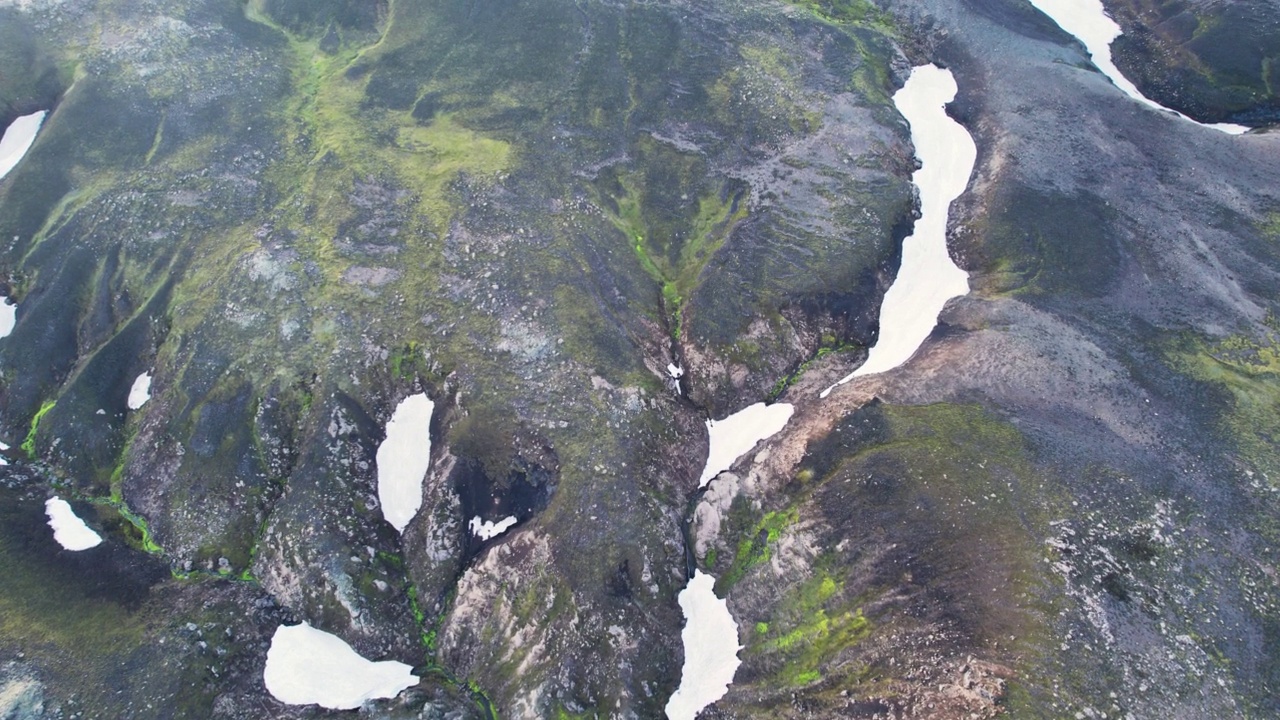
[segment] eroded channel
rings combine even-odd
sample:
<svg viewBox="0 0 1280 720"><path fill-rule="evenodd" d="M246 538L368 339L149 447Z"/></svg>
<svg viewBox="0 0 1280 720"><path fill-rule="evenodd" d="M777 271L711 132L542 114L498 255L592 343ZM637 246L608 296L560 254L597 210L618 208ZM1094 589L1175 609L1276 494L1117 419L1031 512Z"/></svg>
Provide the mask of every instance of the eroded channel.
<svg viewBox="0 0 1280 720"><path fill-rule="evenodd" d="M825 398L834 387L860 376L892 370L908 360L933 330L946 301L969 292L967 274L952 261L945 242L949 204L965 190L976 159L976 147L969 133L945 113L945 105L954 98L958 88L950 71L931 65L915 67L903 88L893 96L894 105L910 125L912 142L922 166L911 176L921 196L922 215L904 242L901 268L882 305L880 335L865 364L821 394ZM724 696L740 663L738 629L725 599L714 595L714 577L697 569L678 599L685 617L682 639L685 655L681 683L665 707L669 720L693 720L698 713ZM794 409L788 404L766 405L760 402L722 420L707 422L710 441L708 460L698 484L704 486L763 441L784 429Z"/></svg>

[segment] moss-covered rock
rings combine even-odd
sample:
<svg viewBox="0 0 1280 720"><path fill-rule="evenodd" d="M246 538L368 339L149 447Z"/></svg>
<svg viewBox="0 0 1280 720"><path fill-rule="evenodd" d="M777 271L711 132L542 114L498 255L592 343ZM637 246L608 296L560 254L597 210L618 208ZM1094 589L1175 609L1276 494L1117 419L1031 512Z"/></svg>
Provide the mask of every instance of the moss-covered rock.
<svg viewBox="0 0 1280 720"><path fill-rule="evenodd" d="M1234 122L1254 126L1272 125L1280 119L1280 91L1275 80L1280 64L1280 41L1273 29L1280 18L1280 8L1269 2L1224 3L1195 0L1188 2L1155 2L1151 0L1116 0L1105 3L1125 33L1112 44L1117 65L1142 91L1144 95L1203 122Z"/></svg>

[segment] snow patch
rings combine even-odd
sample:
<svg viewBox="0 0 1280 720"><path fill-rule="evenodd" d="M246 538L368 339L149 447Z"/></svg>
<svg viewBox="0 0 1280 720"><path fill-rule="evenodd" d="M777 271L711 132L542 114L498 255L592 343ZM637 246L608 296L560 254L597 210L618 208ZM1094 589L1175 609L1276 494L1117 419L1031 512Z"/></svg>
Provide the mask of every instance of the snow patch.
<svg viewBox="0 0 1280 720"><path fill-rule="evenodd" d="M131 387L127 400L127 406L129 410L139 410L150 398L150 389L152 377L149 372L144 372L137 377Z"/></svg>
<svg viewBox="0 0 1280 720"><path fill-rule="evenodd" d="M792 405L784 403L769 405L757 403L719 421L708 420L709 450L707 461L699 481L699 487L706 486L708 482L721 472L730 468L737 459L751 450L758 442L774 435L785 427L794 410Z"/></svg>
<svg viewBox="0 0 1280 720"><path fill-rule="evenodd" d="M681 684L666 705L665 712L669 720L693 720L700 711L725 695L737 669L741 662L737 656L739 650L737 625L728 609L726 600L718 598L714 592L714 576L696 570L686 587L677 598L687 621L681 635L685 654Z"/></svg>
<svg viewBox="0 0 1280 720"><path fill-rule="evenodd" d="M422 505L423 481L430 466L431 452L430 423L435 405L423 392L406 398L398 405L386 427L386 438L379 446L376 456L378 476L378 498L385 519L402 533Z"/></svg>
<svg viewBox="0 0 1280 720"><path fill-rule="evenodd" d="M5 177L19 162L23 158L34 142L37 133L48 111L40 111L29 115L19 117L10 124L0 139L0 178Z"/></svg>
<svg viewBox="0 0 1280 720"><path fill-rule="evenodd" d="M3 296L0 303L0 338L7 337L12 331L16 323L16 313L17 305L8 298Z"/></svg>
<svg viewBox="0 0 1280 720"><path fill-rule="evenodd" d="M469 527L472 533L484 540L488 540L503 533L516 524L517 520L516 516L509 516L496 523L492 521L482 521L481 516L474 516L469 523Z"/></svg>
<svg viewBox="0 0 1280 720"><path fill-rule="evenodd" d="M266 688L278 701L294 705L316 704L329 709L355 709L372 699L393 698L403 690L417 684L418 678L412 674L410 665L394 661L373 662L362 657L340 638L303 623L295 626L279 626L274 634L267 654L263 677Z"/></svg>
<svg viewBox="0 0 1280 720"><path fill-rule="evenodd" d="M920 193L921 213L910 236L904 239L901 264L896 279L886 293L881 308L879 337L864 364L821 393L821 397L856 377L889 371L907 361L935 328L939 314L948 300L969 293L968 274L953 263L946 246L946 226L950 203L964 191L976 159L976 147L968 131L945 114L945 105L954 98L958 88L950 71L931 65L915 67L903 88L892 97L895 106L908 121L920 166L911 176Z"/></svg>
<svg viewBox="0 0 1280 720"><path fill-rule="evenodd" d="M681 366L674 363L669 363L667 367L667 371L670 377L674 379L679 379L684 375L684 371Z"/></svg>
<svg viewBox="0 0 1280 720"><path fill-rule="evenodd" d="M1240 134L1248 131L1249 127L1228 123L1205 124L1195 121L1179 112L1163 106L1142 95L1135 85L1126 78L1113 63L1110 44L1122 34L1120 26L1107 14L1101 0L1030 0L1032 5L1049 17L1063 30L1079 39L1091 56L1094 63L1117 87L1132 98L1150 107L1173 114L1188 121L1229 134Z"/></svg>
<svg viewBox="0 0 1280 720"><path fill-rule="evenodd" d="M10 449L10 446L2 441L0 441L0 451L6 451ZM2 455L0 455L0 466L5 466L9 464L6 458Z"/></svg>
<svg viewBox="0 0 1280 720"><path fill-rule="evenodd" d="M46 511L49 526L54 530L54 538L63 548L73 551L83 551L99 545L103 540L97 533L87 526L83 520L77 516L66 501L57 497L46 500Z"/></svg>

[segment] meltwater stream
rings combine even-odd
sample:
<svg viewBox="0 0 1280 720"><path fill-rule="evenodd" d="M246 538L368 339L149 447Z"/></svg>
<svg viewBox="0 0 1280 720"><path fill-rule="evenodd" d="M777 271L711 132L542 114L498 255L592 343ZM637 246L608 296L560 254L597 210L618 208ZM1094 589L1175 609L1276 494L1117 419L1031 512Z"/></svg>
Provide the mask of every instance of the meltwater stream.
<svg viewBox="0 0 1280 720"><path fill-rule="evenodd" d="M953 99L958 89L950 71L930 65L916 67L902 89L892 97L896 108L907 119L921 167L912 177L920 192L922 212L912 235L904 241L902 266L882 305L880 338L864 365L837 385L861 375L890 370L908 360L933 329L945 301L968 292L967 274L952 262L946 247L945 234L949 204L965 189L976 158L976 146L966 130L945 114L944 105ZM686 622L682 635L685 658L680 686L665 707L668 720L693 720L699 712L725 695L740 662L737 626L724 599L714 595L714 577L698 570L678 597ZM759 442L781 431L790 419L793 406L755 404L721 421L708 422L710 441L708 462L699 481L704 486Z"/></svg>

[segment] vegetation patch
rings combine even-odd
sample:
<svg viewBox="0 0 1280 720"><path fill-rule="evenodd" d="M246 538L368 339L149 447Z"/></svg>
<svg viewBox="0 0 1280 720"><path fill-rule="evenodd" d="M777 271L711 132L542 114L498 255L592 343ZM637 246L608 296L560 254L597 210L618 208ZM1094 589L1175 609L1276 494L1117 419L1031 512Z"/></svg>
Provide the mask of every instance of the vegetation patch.
<svg viewBox="0 0 1280 720"><path fill-rule="evenodd" d="M842 343L834 335L824 334L820 341L822 343L814 355L797 366L795 370L779 379L770 390L768 397L768 402L774 402L792 385L803 376L814 363L829 355L836 353L862 351L867 350L864 346L854 343Z"/></svg>
<svg viewBox="0 0 1280 720"><path fill-rule="evenodd" d="M1273 487L1280 487L1280 458L1275 450L1280 444L1280 331L1271 330L1262 338L1234 335L1215 341L1189 334L1178 336L1169 345L1167 355L1175 369L1196 379L1211 383L1227 392L1230 403L1217 414L1217 427L1220 441L1229 447L1234 447L1242 463L1268 480Z"/></svg>
<svg viewBox="0 0 1280 720"><path fill-rule="evenodd" d="M772 556L772 548L777 542L783 530L792 525L798 520L798 510L794 507L778 512L768 512L757 522L752 530L744 535L738 543L730 568L717 579L715 591L717 595L723 597L749 570L769 560Z"/></svg>
<svg viewBox="0 0 1280 720"><path fill-rule="evenodd" d="M365 103L370 74L352 70L369 64L364 48L348 46L332 54L320 48L321 41L280 28L288 38L293 57L294 94L285 104L284 122L293 145L307 151L293 166L293 185L303 197L309 196L324 213L324 196L336 189L346 191L341 182L334 189L333 180L380 175L389 171L418 197L419 211L430 220L437 234L444 235L458 203L450 198L450 183L465 173L471 180L490 181L511 166L511 146L505 141L488 137L460 125L450 113L436 113L425 127L413 116L411 108L395 109ZM342 167L336 178L324 172L327 167ZM330 217L329 222L336 228L337 217ZM315 217L307 224L316 227Z"/></svg>
<svg viewBox="0 0 1280 720"><path fill-rule="evenodd" d="M611 169L597 181L600 203L610 221L626 238L642 268L660 289L664 321L674 337L679 337L684 304L699 284L703 270L734 229L747 215L746 188L738 181L708 179L705 159L698 155L678 151L647 136L637 140L638 170Z"/></svg>
<svg viewBox="0 0 1280 720"><path fill-rule="evenodd" d="M40 421L44 416L55 407L57 401L47 401L42 404L40 408L32 418L27 436L21 444L21 448L27 455L30 459L36 459L35 443Z"/></svg>
<svg viewBox="0 0 1280 720"><path fill-rule="evenodd" d="M1271 212L1261 226L1261 230L1265 238L1274 242L1280 242L1280 212Z"/></svg>
<svg viewBox="0 0 1280 720"><path fill-rule="evenodd" d="M857 645L871 633L871 624L862 611L844 597L842 583L830 574L819 572L815 576L793 588L780 599L777 609L769 623L757 623L755 635L747 642L746 653L764 658L765 665L774 669L771 681L785 687L800 687L822 680L826 665L837 661L842 652Z"/></svg>
<svg viewBox="0 0 1280 720"><path fill-rule="evenodd" d="M825 21L836 24L873 27L889 35L895 34L896 29L891 15L867 0L788 0L791 4L809 11Z"/></svg>

